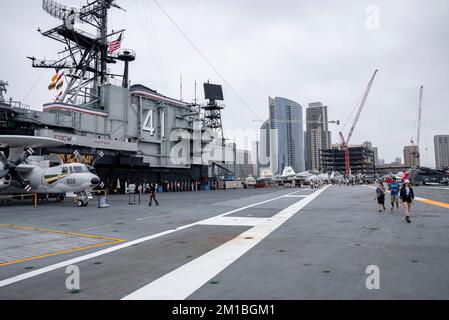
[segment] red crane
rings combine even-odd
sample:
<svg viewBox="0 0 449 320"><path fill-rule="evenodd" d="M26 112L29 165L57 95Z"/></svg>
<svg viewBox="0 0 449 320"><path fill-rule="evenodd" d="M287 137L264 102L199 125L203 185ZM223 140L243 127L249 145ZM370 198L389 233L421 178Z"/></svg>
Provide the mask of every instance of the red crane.
<svg viewBox="0 0 449 320"><path fill-rule="evenodd" d="M345 156L345 172L346 176L350 176L351 174L349 148L348 146L353 133L365 104L373 83L376 75L379 72L376 69L370 80L362 98L361 103L358 109L357 113L355 117L352 125L348 134L348 136L345 140L343 133L341 132L339 133L342 143L342 149L344 150Z"/></svg>

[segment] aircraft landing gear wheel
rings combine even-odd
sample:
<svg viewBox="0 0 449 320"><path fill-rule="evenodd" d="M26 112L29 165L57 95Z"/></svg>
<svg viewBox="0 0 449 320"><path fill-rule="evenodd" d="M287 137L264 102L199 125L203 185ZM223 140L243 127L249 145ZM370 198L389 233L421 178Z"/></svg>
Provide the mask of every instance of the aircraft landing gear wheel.
<svg viewBox="0 0 449 320"><path fill-rule="evenodd" d="M87 207L88 206L88 202L84 202L86 203L83 203L83 207Z"/></svg>
<svg viewBox="0 0 449 320"><path fill-rule="evenodd" d="M79 207L83 207L84 205L83 201L82 200L78 200L77 202L77 206Z"/></svg>

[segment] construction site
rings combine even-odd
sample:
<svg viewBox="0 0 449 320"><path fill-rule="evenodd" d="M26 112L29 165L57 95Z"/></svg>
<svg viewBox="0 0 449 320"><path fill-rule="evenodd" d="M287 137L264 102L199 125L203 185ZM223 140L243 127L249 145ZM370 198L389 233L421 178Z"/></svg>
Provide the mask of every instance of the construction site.
<svg viewBox="0 0 449 320"><path fill-rule="evenodd" d="M350 160L350 170L352 174L376 174L376 169L374 159L374 152L366 147L362 146L352 146L348 148ZM321 150L320 154L322 170L326 172L345 172L346 169L345 162L346 151L338 148L330 148L332 149Z"/></svg>
<svg viewBox="0 0 449 320"><path fill-rule="evenodd" d="M416 127L416 144L414 137L411 137L409 146L404 146L404 164L398 163L394 165L378 165L378 159L377 148L372 147L371 142L367 142L361 145L351 145L349 144L366 103L369 94L377 74L380 71L376 70L372 76L364 92L351 126L346 138L341 130L339 133L341 143L328 149L319 149L320 165L320 169L325 172L337 172L344 173L346 177L356 174L386 174L401 171L405 171L420 167L421 163L420 147L423 100L423 95L424 87L420 85L418 111L415 125ZM347 122L342 128L346 126Z"/></svg>

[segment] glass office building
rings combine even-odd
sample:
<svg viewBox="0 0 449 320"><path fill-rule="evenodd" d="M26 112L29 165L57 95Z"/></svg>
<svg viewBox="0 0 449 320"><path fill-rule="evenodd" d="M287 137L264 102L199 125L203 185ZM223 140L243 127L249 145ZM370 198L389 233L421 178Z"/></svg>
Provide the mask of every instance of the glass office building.
<svg viewBox="0 0 449 320"><path fill-rule="evenodd" d="M285 167L291 167L297 172L305 171L304 145L303 109L301 105L289 99L279 97L273 98L269 97L269 105L270 143L270 166L273 174L277 175L281 174Z"/></svg>

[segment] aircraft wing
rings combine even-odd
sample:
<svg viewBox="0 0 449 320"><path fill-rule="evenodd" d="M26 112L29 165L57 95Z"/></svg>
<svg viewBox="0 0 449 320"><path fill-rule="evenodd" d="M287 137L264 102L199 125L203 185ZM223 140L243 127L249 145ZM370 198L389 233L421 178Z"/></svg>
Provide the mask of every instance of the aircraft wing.
<svg viewBox="0 0 449 320"><path fill-rule="evenodd" d="M17 172L28 172L34 169L35 167L36 166L26 164L22 164L16 167L16 169Z"/></svg>
<svg viewBox="0 0 449 320"><path fill-rule="evenodd" d="M28 136L6 135L0 135L0 145L5 146L9 146L10 148L27 147L33 148L33 147L37 148L42 147L54 147L64 145L67 143L55 139L44 137Z"/></svg>
<svg viewBox="0 0 449 320"><path fill-rule="evenodd" d="M311 172L305 171L303 172L297 173L296 175L297 177L306 178L314 175L310 173Z"/></svg>

